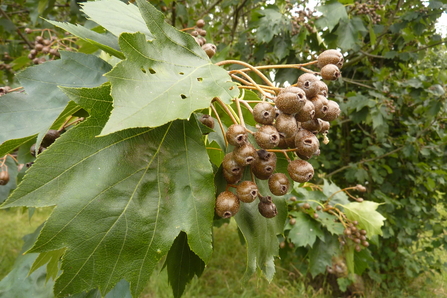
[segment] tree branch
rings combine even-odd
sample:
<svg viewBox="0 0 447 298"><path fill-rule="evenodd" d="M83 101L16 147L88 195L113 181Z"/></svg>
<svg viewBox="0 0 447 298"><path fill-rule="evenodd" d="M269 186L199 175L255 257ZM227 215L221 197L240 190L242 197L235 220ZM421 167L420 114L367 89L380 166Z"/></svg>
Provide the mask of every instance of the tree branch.
<svg viewBox="0 0 447 298"><path fill-rule="evenodd" d="M404 146L403 146L389 152L379 156L372 158L366 159L350 165L344 166L326 175L325 174L325 178L329 177L335 174L345 170L352 167L362 164L377 160L393 154L397 152L398 152L404 148Z"/></svg>
<svg viewBox="0 0 447 298"><path fill-rule="evenodd" d="M16 30L19 36L23 39L30 49L32 49L34 47L32 43L24 36L20 29L16 26L14 25L14 27L16 27ZM14 24L9 17L6 13L7 12L3 11L0 7L0 13L13 24Z"/></svg>

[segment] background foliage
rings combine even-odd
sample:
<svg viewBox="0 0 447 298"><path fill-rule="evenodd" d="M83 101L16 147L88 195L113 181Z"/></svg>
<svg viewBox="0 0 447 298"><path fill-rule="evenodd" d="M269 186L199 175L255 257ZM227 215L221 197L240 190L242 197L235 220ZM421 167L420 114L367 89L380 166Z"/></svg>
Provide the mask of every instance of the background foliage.
<svg viewBox="0 0 447 298"><path fill-rule="evenodd" d="M432 269L440 271L445 267L433 252L445 247L447 239L445 224L446 160L446 57L445 38L435 32L435 22L446 9L446 1L389 1L381 3L345 1L321 2L316 11L306 9L306 1L221 1L149 1L164 14L169 23L179 29L193 27L197 19L204 18L206 22L207 40L217 45L218 52L211 62L233 59L247 61L254 65L309 62L326 48L340 48L346 58L341 79L329 85L330 98L337 100L342 108L342 116L332 124L329 136L331 142L321 148L321 155L311 160L316 170L315 183L336 189L359 184L365 185L368 191L362 196L368 201L380 203L377 210L386 218L382 236L375 239L369 248L356 256L355 264L368 264L354 270L389 290L403 287L422 273ZM194 119L169 121L189 115L166 117L154 126L170 123L155 129L139 129L134 127L153 126L148 119L103 131L111 102L108 81L112 84L113 101L122 98L123 108L131 112L132 104L126 107L127 86L119 81L134 76L144 76L139 67L158 71L156 61L142 66L136 53L149 51L141 36L160 40L147 18L141 17L135 6L101 6L102 1L92 3L85 12L96 22L86 20L75 1L17 1L2 5L1 34L2 71L0 82L13 88L23 85L27 93L11 93L0 98L0 115L4 128L0 134L0 157L20 146L18 158L21 163L34 161L27 148L36 140L40 141L48 128L60 127L67 115L89 113L91 118L75 130L69 131L51 149L57 154L71 155L69 161L57 163L50 154L43 154L35 164L35 172L30 171L26 179L35 179L34 189L43 183L49 188L41 193L47 202L24 197L30 190L22 189L24 199L16 191L6 206L13 206L17 200L28 206L54 205L49 196L60 190L51 188L51 182L68 184L77 171L100 168L113 173L114 165L106 163L114 153L118 162L123 155L131 163L144 164L120 176L114 174L103 176L116 181L89 181L87 173L83 183L96 184L97 194L92 191L91 199L108 190L108 185L117 185L112 191L118 193L122 186L117 181L126 180L134 190L143 191L131 179L134 171L143 171L139 178L156 183L152 175L159 177L164 171L152 167L154 156L162 167L182 167L184 162L168 166L174 140L200 135L200 127ZM285 247L280 253L283 264L291 264L314 277L324 272L338 246L329 233L317 229L305 239L293 236L293 228L286 224L284 236L295 248ZM202 239L194 246L193 240L178 231L160 242L161 254L177 255L183 248L191 258L209 259L211 244L211 214L207 214L205 241L210 248L200 248ZM34 63L28 56L36 36L50 34L39 29L51 28L59 49L72 50L61 54L61 58L43 55L49 62L23 70ZM198 49L185 54L192 62L187 66L199 69L209 68L213 74L221 69L208 62ZM183 42L195 48L181 33L172 47L158 49L154 42L155 53L168 58L162 63L176 63L172 55ZM270 74L278 84L295 82L300 73L295 70L279 70ZM160 146L142 156L127 151L149 139ZM66 239L61 237L59 245L45 248L45 237L52 237L52 232L45 232L40 239L42 251L52 251L57 259ZM293 194L299 198L320 200L325 192L304 190ZM209 90L202 90L205 104L192 109L206 108L207 97L222 96L222 91L215 93L216 87L207 83ZM300 219L300 226L314 224L313 220L297 215L289 203L289 217ZM150 78L155 81L168 78L175 86L181 70L176 69L176 73L163 78ZM152 90L140 90L137 84L131 88L132 99ZM107 293L118 280L111 281L100 284L102 293ZM109 21L115 7L119 7L121 23ZM93 166L79 163L93 154L99 157ZM131 129L96 140L93 136L101 133L107 134L124 128ZM91 220L87 196L86 206L74 204L85 212L86 222ZM199 163L206 155L203 150L200 156L187 157L193 163ZM74 169L66 178L54 179L67 168ZM75 285L77 289L88 290L98 283ZM102 98L93 107L82 98ZM213 170L204 166L204 179L209 181ZM200 268L189 268L190 277L202 273ZM80 38L72 39L59 28L69 31ZM173 248L163 243L167 238L175 240ZM65 213L55 214L54 220L68 217ZM248 251L249 260L253 260L258 252ZM135 45L139 51L134 53L125 44ZM121 248L138 246L121 241ZM220 89L231 94L230 85L224 85ZM84 24L80 26L58 23L61 21ZM160 258L156 257L149 266L153 269ZM175 177L163 176L167 185ZM182 135L170 126L182 127ZM43 170L50 167L51 172L42 177ZM39 30L26 34L25 27ZM118 151L102 150L117 145ZM78 192L78 184L73 184L72 193ZM272 248L268 255L273 256L278 248ZM32 81L36 76L42 81L38 84ZM10 188L0 198L4 202ZM133 73L122 73L127 68L133 69ZM186 154L176 152L183 161ZM133 68L124 63L137 63ZM73 73L80 81L72 81ZM114 208L126 208L109 205L112 212ZM129 59L117 65L124 57ZM191 94L183 94L190 100ZM70 143L76 137L77 144ZM276 231L278 227L266 227Z"/></svg>

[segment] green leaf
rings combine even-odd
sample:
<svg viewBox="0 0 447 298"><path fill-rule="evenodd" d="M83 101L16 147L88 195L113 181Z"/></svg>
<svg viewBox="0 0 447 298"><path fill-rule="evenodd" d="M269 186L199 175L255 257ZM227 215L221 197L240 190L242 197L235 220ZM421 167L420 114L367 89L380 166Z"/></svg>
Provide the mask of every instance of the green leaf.
<svg viewBox="0 0 447 298"><path fill-rule="evenodd" d="M212 168L207 156L199 126L195 118L190 121L175 121L155 129L131 129L100 138L96 137L101 131L112 108L109 84L93 89L65 88L66 94L90 113L91 117L65 133L50 147L42 153L27 173L21 184L2 207L23 206L57 206L48 220L31 252L43 252L66 248L61 267L62 273L55 282L55 293L59 296L67 295L98 288L103 295L112 289L115 284L123 278L130 282L132 294L136 297L141 292L158 261L166 254L180 231L184 231L188 236L188 241L192 251L206 262L210 258L212 250L211 237L215 198Z"/></svg>
<svg viewBox="0 0 447 298"><path fill-rule="evenodd" d="M185 289L186 284L196 275L196 276L200 277L205 267L205 264L190 248L187 241L187 235L183 232L181 232L174 242L167 256L166 261L169 282L173 290L174 296L176 298L181 297Z"/></svg>
<svg viewBox="0 0 447 298"><path fill-rule="evenodd" d="M312 219L307 215L302 212L298 212L296 215L296 223L289 232L290 239L297 247L302 246L308 246L312 247L317 238L324 238L324 234L320 228L318 222Z"/></svg>
<svg viewBox="0 0 447 298"><path fill-rule="evenodd" d="M351 220L353 221L355 220L359 222L359 229L365 229L369 238L370 238L376 235L382 235L381 227L383 226L385 218L380 213L376 211L377 207L381 204L369 201L364 201L360 203L358 202L352 202L343 206L345 215Z"/></svg>
<svg viewBox="0 0 447 298"><path fill-rule="evenodd" d="M3 142L0 146L0 156L3 156L7 154L24 144L25 144L36 137L34 135L32 136L26 137L18 139L14 139Z"/></svg>
<svg viewBox="0 0 447 298"><path fill-rule="evenodd" d="M317 221L318 221L332 234L339 235L343 234L344 229L343 225L339 222L334 221L338 218L333 215L326 212L318 212L319 217L318 217Z"/></svg>
<svg viewBox="0 0 447 298"><path fill-rule="evenodd" d="M280 33L285 23L284 15L276 9L270 8L265 9L260 9L257 11L261 16L259 22L259 26L256 31L256 39L261 43L266 43L270 42L275 35Z"/></svg>
<svg viewBox="0 0 447 298"><path fill-rule="evenodd" d="M145 35L146 39L150 40L153 39L153 35L146 25L138 9L135 5L130 5L118 0L104 0L100 1L91 1L83 3L82 11L90 17L90 19L103 27L117 37L126 32L140 32Z"/></svg>
<svg viewBox="0 0 447 298"><path fill-rule="evenodd" d="M355 252L354 257L355 273L359 275L363 275L362 274L369 266L369 264L371 264L375 261L371 254L371 253L367 248L363 249L359 252Z"/></svg>
<svg viewBox="0 0 447 298"><path fill-rule="evenodd" d="M324 241L319 239L318 238L316 242L312 248L309 253L309 271L313 277L326 272L327 266L332 266L332 257L340 254L339 248L339 244L337 236L333 236L326 232L325 234Z"/></svg>
<svg viewBox="0 0 447 298"><path fill-rule="evenodd" d="M225 70L212 64L208 57L189 34L181 32L164 22L164 15L147 2L138 0L144 18L155 37L155 41L147 42L145 36L139 33L132 34L124 33L120 36L120 46L127 59L121 62L107 75L112 85L112 95L114 99L114 109L109 121L102 132L103 135L128 128L139 127L156 127L177 119L188 119L193 111L208 107L213 97L217 97L229 104L230 99L238 95L238 90Z"/></svg>
<svg viewBox="0 0 447 298"><path fill-rule="evenodd" d="M346 51L346 50L355 49L357 44L361 42L360 36L369 31L365 27L361 18L355 16L354 18L341 21L336 33L338 37L337 42L338 47Z"/></svg>
<svg viewBox="0 0 447 298"><path fill-rule="evenodd" d="M59 261L65 251L65 249L58 249L60 250L51 251L40 253L36 259L31 267L30 272L30 274L39 268L46 264L47 264L46 272L47 271L46 279L47 283L50 278L54 279L55 280L59 271Z"/></svg>
<svg viewBox="0 0 447 298"><path fill-rule="evenodd" d="M247 268L244 277L249 278L255 271L258 266L265 275L268 280L271 281L275 272L274 257L278 255L279 245L277 235L283 233L283 230L287 215L287 209L286 204L283 198L272 196L273 200L277 207L278 211L278 215L273 218L265 218L258 212L258 200L251 203L241 204L240 210L235 216L238 226L246 241L247 247ZM268 186L266 181L256 180L260 193L269 193Z"/></svg>
<svg viewBox="0 0 447 298"><path fill-rule="evenodd" d="M322 191L329 199L331 196L330 203L333 207L334 206L338 204L342 205L350 203L349 202L348 197L336 184L324 179L324 183Z"/></svg>
<svg viewBox="0 0 447 298"><path fill-rule="evenodd" d="M103 34L93 31L79 25L73 25L73 24L54 21L48 21L48 22L67 31L104 51L121 59L125 58L121 52L119 48L118 41L117 37L109 33Z"/></svg>
<svg viewBox="0 0 447 298"><path fill-rule="evenodd" d="M341 21L339 20L344 20L348 18L344 5L336 1L332 2L322 6L318 6L316 9L322 13L322 17L317 20L316 24L319 28L323 29L327 27L331 32L336 25Z"/></svg>
<svg viewBox="0 0 447 298"><path fill-rule="evenodd" d="M11 139L21 139L35 134L41 132L46 132L55 120L64 109L69 101L68 97L59 89L59 86L74 87L95 87L107 81L102 75L111 69L111 66L102 60L94 56L71 52L61 52L61 59L52 61L39 65L28 68L18 74L17 77L27 93L10 93L5 95L0 98L0 117L2 120L2 129L0 132L0 144Z"/></svg>

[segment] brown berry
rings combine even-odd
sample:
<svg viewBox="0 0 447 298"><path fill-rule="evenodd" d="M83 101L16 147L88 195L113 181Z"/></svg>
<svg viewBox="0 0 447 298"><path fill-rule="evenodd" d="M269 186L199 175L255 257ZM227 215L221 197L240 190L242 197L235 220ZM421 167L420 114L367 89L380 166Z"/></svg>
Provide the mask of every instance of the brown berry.
<svg viewBox="0 0 447 298"><path fill-rule="evenodd" d="M226 133L226 138L229 144L233 145L238 147L241 146L247 142L247 132L244 126L237 124L232 124L228 129Z"/></svg>
<svg viewBox="0 0 447 298"><path fill-rule="evenodd" d="M4 170L0 172L0 185L5 185L9 182L10 178L10 176L7 170Z"/></svg>
<svg viewBox="0 0 447 298"><path fill-rule="evenodd" d="M254 201L257 198L258 194L258 188L255 182L251 181L242 181L241 183L237 185L236 189L237 195L242 202L246 203L250 203Z"/></svg>
<svg viewBox="0 0 447 298"><path fill-rule="evenodd" d="M256 104L253 109L253 114L254 120L258 123L266 125L268 125L272 124L275 119L276 115L276 114L274 106L266 102L261 102L257 104Z"/></svg>
<svg viewBox="0 0 447 298"><path fill-rule="evenodd" d="M334 64L338 66L340 69L343 65L344 59L342 54L338 50L330 49L321 53L318 57L317 67L321 69L322 68L326 65L329 64Z"/></svg>
<svg viewBox="0 0 447 298"><path fill-rule="evenodd" d="M332 64L326 64L320 71L321 75L324 80L337 80L341 75L341 73L339 69L336 65Z"/></svg>
<svg viewBox="0 0 447 298"><path fill-rule="evenodd" d="M297 87L292 87L290 88L286 88L281 91L278 95L275 100L275 104L278 109L284 113L289 114L295 114L299 112L304 105L306 101L306 96L305 91Z"/></svg>
<svg viewBox="0 0 447 298"><path fill-rule="evenodd" d="M310 100L306 100L305 104L299 112L295 114L295 119L299 122L304 122L313 119L315 116L315 107L311 101Z"/></svg>
<svg viewBox="0 0 447 298"><path fill-rule="evenodd" d="M239 199L236 195L229 191L225 191L221 193L220 193L217 198L216 200L215 211L218 216L224 218L229 218L233 216L238 212L240 207L240 203Z"/></svg>
<svg viewBox="0 0 447 298"><path fill-rule="evenodd" d="M263 217L270 218L271 218L275 217L278 213L276 206L273 202L267 203L265 203L261 201L258 205L258 209L260 213Z"/></svg>
<svg viewBox="0 0 447 298"><path fill-rule="evenodd" d="M198 21L197 19L196 26L196 27L201 28L203 28L205 25L205 21L203 19L199 19Z"/></svg>
<svg viewBox="0 0 447 298"><path fill-rule="evenodd" d="M256 142L261 148L266 149L271 149L277 146L278 146L280 139L279 134L277 130L274 126L270 125L263 125L256 131L254 135Z"/></svg>
<svg viewBox="0 0 447 298"><path fill-rule="evenodd" d="M275 173L269 177L268 182L269 188L273 195L280 196L285 195L288 191L290 184L289 180L285 174L281 173Z"/></svg>
<svg viewBox="0 0 447 298"><path fill-rule="evenodd" d="M217 49L215 45L210 43L206 43L202 45L202 49L205 51L209 58L212 58L215 54Z"/></svg>
<svg viewBox="0 0 447 298"><path fill-rule="evenodd" d="M318 83L317 83L319 80L314 74L310 73L303 73L298 79L297 83L297 87L298 87L305 91L306 97L310 98L318 94L320 88Z"/></svg>
<svg viewBox="0 0 447 298"><path fill-rule="evenodd" d="M302 183L309 181L313 177L314 173L314 170L312 166L309 162L302 160L292 160L288 165L287 170L291 179L297 182Z"/></svg>

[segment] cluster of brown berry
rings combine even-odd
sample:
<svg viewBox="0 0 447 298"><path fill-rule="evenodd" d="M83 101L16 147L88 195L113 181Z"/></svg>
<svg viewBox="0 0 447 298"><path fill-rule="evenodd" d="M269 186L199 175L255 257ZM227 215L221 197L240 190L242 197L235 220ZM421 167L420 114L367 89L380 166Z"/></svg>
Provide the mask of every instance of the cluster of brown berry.
<svg viewBox="0 0 447 298"><path fill-rule="evenodd" d="M245 167L249 166L253 176L261 180L268 180L269 189L273 195L280 196L284 195L288 192L290 184L289 179L284 173L275 173L277 158L275 152L284 152L289 160L287 171L290 178L294 181L301 183L309 181L314 176L314 169L308 161L312 156L321 154L319 148L320 144L316 134L323 133L326 142L326 134L330 126L329 121L335 120L340 114L339 105L334 101L327 99L328 93L328 86L313 73L308 72L300 76L296 84L278 90L277 95L272 101L263 101L256 104L252 110L254 120L258 123L256 132L249 132L243 124L232 124L225 133L226 141L235 149L225 155L222 164L223 175L228 185L236 187L236 195L227 190L218 195L216 203L216 214L224 218L231 217L239 211L240 201L247 203L253 202L258 196L260 200L258 207L261 214L266 217L274 217L277 213L276 208L270 196L261 196L256 185L253 181L241 181ZM341 53L335 50L328 50L320 54L316 63L324 80L336 80L341 74L339 69L343 64L343 57ZM248 133L253 134L258 149L248 140ZM294 152L298 158L291 161L288 157L287 152Z"/></svg>
<svg viewBox="0 0 447 298"><path fill-rule="evenodd" d="M184 29L186 30L193 29L190 33L194 38L196 41L202 48L205 51L209 58L213 57L215 54L217 49L215 45L211 43L207 43L206 39L205 37L207 33L205 29L203 29L205 25L205 21L203 19L199 19L196 23L195 27Z"/></svg>
<svg viewBox="0 0 447 298"><path fill-rule="evenodd" d="M376 24L381 22L381 16L376 12L379 10L383 10L385 6L378 1L368 1L365 3L355 2L353 9L355 11L360 15L368 15L370 18L373 24Z"/></svg>
<svg viewBox="0 0 447 298"><path fill-rule="evenodd" d="M50 38L45 38L39 35L40 36L36 36L34 43L34 48L30 50L29 55L28 53L28 58L33 61L34 64L39 64L43 63L48 59L44 56L38 57L40 53L41 54L46 55L50 55L54 58L60 56L58 49L58 39L55 35L48 37ZM35 31L29 28L25 28L25 33L30 34Z"/></svg>
<svg viewBox="0 0 447 298"><path fill-rule="evenodd" d="M363 229L357 229L358 223L357 221L352 221L354 222L349 223L345 229L344 231L344 235L343 237L339 239L340 244L345 246L348 239L355 243L355 249L358 253L359 252L361 251L362 247L367 247L369 246L369 242L367 240L367 231Z"/></svg>

